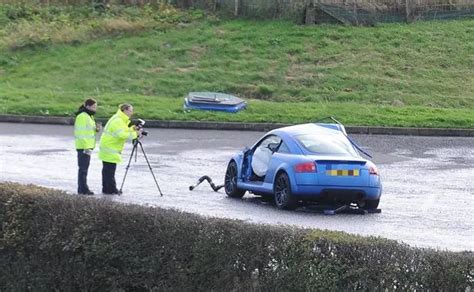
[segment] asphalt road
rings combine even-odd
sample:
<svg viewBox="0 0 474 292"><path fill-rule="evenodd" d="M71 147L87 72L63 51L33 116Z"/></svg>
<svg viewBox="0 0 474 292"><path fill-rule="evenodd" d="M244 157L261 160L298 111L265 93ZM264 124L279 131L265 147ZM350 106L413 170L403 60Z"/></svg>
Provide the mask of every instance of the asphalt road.
<svg viewBox="0 0 474 292"><path fill-rule="evenodd" d="M384 189L380 204L381 214L358 215L344 214L328 216L312 208L301 208L295 211L282 211L252 195L247 195L241 200L227 198L222 190L216 194L208 185L202 184L192 192L187 189L201 176L206 174L212 177L217 185L222 183L228 159L238 150L251 144L265 133L257 132L215 131L162 129L149 129L149 136L144 139L143 146L165 197L160 197L143 155L139 152L137 162L133 161L126 180L123 196L107 196L99 194L94 197L110 200L176 209L208 216L238 219L253 223L271 224L337 230L358 234L381 236L416 246L452 250L474 250L474 138L352 135L354 139L372 153L381 173ZM71 126L18 124L0 123L0 181L11 181L36 184L65 190L73 194L76 189L77 163ZM101 189L101 163L94 152L89 173L89 187L98 194ZM117 181L120 186L132 147L128 144L124 156L124 163L117 167Z"/></svg>

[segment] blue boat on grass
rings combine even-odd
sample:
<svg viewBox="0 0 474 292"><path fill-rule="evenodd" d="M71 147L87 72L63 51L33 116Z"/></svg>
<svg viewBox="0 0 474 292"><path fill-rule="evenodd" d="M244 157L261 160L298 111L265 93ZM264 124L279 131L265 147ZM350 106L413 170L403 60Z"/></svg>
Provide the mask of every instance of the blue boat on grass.
<svg viewBox="0 0 474 292"><path fill-rule="evenodd" d="M183 108L186 110L206 110L221 111L235 113L246 108L247 104L244 100L235 96L227 94L222 93L210 92L190 92L185 98Z"/></svg>

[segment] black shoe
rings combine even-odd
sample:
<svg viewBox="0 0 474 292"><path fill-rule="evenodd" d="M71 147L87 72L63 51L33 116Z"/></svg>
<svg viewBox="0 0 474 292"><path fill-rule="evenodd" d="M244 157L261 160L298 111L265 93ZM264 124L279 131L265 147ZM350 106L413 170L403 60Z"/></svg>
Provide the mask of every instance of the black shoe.
<svg viewBox="0 0 474 292"><path fill-rule="evenodd" d="M79 195L94 195L94 192L93 192L89 190L88 191L79 193Z"/></svg>
<svg viewBox="0 0 474 292"><path fill-rule="evenodd" d="M122 194L119 190L115 190L111 192L107 192L103 191L103 194L108 195L120 195Z"/></svg>

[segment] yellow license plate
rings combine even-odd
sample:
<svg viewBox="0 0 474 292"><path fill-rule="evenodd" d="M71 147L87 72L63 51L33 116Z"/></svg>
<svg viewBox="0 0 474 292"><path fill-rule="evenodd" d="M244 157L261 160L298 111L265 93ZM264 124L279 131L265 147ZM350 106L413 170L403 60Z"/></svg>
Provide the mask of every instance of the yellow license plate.
<svg viewBox="0 0 474 292"><path fill-rule="evenodd" d="M358 169L354 169L356 170L327 170L326 173L327 175L332 176L359 176L360 174L360 170Z"/></svg>

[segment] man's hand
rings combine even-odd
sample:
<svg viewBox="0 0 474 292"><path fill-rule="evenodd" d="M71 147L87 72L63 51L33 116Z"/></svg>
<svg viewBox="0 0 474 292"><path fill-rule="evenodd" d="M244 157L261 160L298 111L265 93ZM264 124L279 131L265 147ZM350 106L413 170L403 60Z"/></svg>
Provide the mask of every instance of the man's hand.
<svg viewBox="0 0 474 292"><path fill-rule="evenodd" d="M100 123L96 123L96 132L100 132L100 131L102 128L102 124Z"/></svg>

